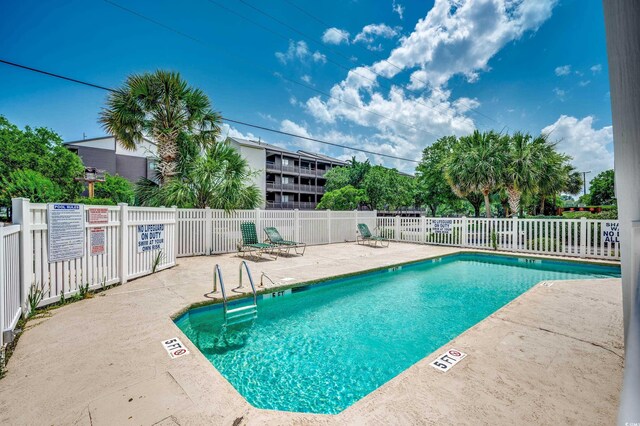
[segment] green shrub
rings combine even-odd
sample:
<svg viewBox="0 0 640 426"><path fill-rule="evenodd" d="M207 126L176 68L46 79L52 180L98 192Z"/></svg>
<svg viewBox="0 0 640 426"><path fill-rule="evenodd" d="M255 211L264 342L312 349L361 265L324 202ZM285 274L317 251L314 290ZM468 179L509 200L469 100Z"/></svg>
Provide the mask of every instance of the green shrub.
<svg viewBox="0 0 640 426"><path fill-rule="evenodd" d="M95 196L98 198L109 199L113 201L113 204L124 203L133 204L135 197L133 185L126 179L117 175L111 175L106 173L104 182L95 182Z"/></svg>
<svg viewBox="0 0 640 426"><path fill-rule="evenodd" d="M43 203L60 201L63 195L61 188L50 179L33 170L23 169L11 171L8 176L0 178L0 196L2 205L11 206L11 198L18 198L20 197L29 198L31 202L38 203Z"/></svg>

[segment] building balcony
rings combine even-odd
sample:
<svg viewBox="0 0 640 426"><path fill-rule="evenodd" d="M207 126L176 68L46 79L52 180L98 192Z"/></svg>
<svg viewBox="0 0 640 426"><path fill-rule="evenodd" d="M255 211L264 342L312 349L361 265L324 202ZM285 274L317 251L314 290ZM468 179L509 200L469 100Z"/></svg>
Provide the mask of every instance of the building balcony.
<svg viewBox="0 0 640 426"><path fill-rule="evenodd" d="M287 192L302 192L316 194L324 194L325 190L324 186L320 186L309 184L282 183L267 182L266 187L267 191L276 192L284 191Z"/></svg>
<svg viewBox="0 0 640 426"><path fill-rule="evenodd" d="M314 210L318 204L314 202L267 202L266 206L268 210L269 209L289 209L310 210Z"/></svg>

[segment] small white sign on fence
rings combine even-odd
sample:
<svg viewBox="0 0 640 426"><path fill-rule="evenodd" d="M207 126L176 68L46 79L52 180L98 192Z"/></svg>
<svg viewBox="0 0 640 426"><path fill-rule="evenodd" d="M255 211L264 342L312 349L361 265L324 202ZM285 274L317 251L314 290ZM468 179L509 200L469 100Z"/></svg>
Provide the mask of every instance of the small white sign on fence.
<svg viewBox="0 0 640 426"><path fill-rule="evenodd" d="M605 222L602 226L601 230L602 236L604 243L619 244L619 238L620 234L619 229L619 222Z"/></svg>
<svg viewBox="0 0 640 426"><path fill-rule="evenodd" d="M47 205L48 221L48 259L50 263L72 260L84 256L85 233L84 206L80 204L51 203Z"/></svg>
<svg viewBox="0 0 640 426"><path fill-rule="evenodd" d="M452 232L452 228L453 220L451 219L433 219L432 222L433 229L433 233L438 234L449 234Z"/></svg>
<svg viewBox="0 0 640 426"><path fill-rule="evenodd" d="M165 224L150 224L148 225L137 225L137 252L142 253L147 251L160 250L164 248L165 234Z"/></svg>
<svg viewBox="0 0 640 426"><path fill-rule="evenodd" d="M90 255L100 255L105 253L105 228L100 227L96 228L90 228Z"/></svg>

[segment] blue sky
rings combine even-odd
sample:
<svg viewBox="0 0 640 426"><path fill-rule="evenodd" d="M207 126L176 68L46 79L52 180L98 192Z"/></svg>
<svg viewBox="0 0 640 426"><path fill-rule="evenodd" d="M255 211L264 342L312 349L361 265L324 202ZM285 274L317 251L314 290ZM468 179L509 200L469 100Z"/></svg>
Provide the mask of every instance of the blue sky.
<svg viewBox="0 0 640 426"><path fill-rule="evenodd" d="M367 0L339 1L273 0L265 3L254 0L129 1L111 0L188 36L184 36L133 15L102 0L51 2L24 0L20 2L4 2L0 8L1 58L111 87L119 86L128 74L161 68L178 71L193 85L202 88L225 117L417 160L421 150L443 134L464 135L476 128L551 132L562 150L573 156L577 169L598 172L613 166L611 120L602 4L596 0L463 0L449 1ZM0 65L0 113L19 125L46 126L57 131L67 140L105 135L96 119L106 97L105 92ZM238 126L225 127L223 131L346 158L355 153ZM415 164L375 157L371 160L411 172ZM254 8L258 8L281 22L271 19Z"/></svg>

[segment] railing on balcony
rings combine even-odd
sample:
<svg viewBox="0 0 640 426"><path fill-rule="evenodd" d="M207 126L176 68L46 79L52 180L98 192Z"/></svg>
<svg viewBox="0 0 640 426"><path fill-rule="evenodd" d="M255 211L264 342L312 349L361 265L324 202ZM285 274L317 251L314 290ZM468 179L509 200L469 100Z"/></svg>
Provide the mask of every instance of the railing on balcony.
<svg viewBox="0 0 640 426"><path fill-rule="evenodd" d="M310 167L290 165L279 165L274 162L266 161L266 169L270 171L284 172L304 175L311 176L316 176L321 177L325 175L328 170L326 169L315 169Z"/></svg>
<svg viewBox="0 0 640 426"><path fill-rule="evenodd" d="M266 186L267 190L282 191L301 192L323 194L326 192L324 186L320 186L309 184L282 183L267 182Z"/></svg>
<svg viewBox="0 0 640 426"><path fill-rule="evenodd" d="M267 209L289 209L310 210L314 210L318 204L314 202L267 202Z"/></svg>

